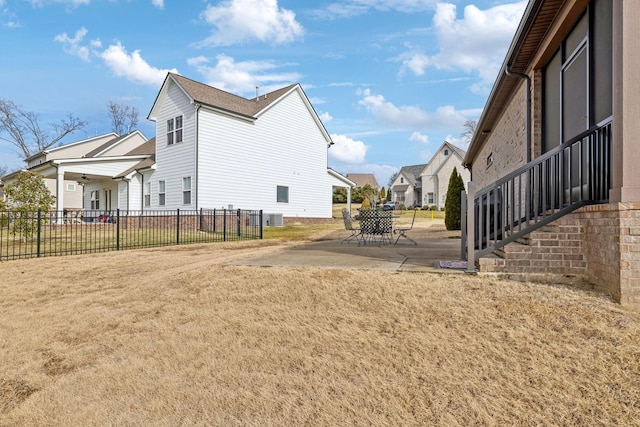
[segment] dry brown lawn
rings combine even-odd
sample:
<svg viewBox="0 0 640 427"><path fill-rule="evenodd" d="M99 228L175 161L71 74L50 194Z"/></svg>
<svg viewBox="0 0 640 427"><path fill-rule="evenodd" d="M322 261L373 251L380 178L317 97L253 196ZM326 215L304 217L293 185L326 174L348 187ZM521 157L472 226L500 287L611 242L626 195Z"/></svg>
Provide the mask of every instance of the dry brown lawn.
<svg viewBox="0 0 640 427"><path fill-rule="evenodd" d="M269 241L186 246L80 256L2 262L0 292L0 425L226 425L444 425L640 425L640 317L600 295L563 287L505 281L462 275L391 273L336 269L232 267L225 262L270 251L287 242Z"/></svg>

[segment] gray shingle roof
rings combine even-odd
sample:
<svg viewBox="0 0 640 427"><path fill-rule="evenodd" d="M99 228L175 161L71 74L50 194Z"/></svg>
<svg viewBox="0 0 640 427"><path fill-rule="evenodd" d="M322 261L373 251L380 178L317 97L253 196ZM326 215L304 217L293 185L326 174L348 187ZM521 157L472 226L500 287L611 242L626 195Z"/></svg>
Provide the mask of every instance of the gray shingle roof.
<svg viewBox="0 0 640 427"><path fill-rule="evenodd" d="M418 165L403 166L400 170L399 174L407 178L407 179L412 186L416 185L417 178L419 177L421 173L428 164L420 164Z"/></svg>

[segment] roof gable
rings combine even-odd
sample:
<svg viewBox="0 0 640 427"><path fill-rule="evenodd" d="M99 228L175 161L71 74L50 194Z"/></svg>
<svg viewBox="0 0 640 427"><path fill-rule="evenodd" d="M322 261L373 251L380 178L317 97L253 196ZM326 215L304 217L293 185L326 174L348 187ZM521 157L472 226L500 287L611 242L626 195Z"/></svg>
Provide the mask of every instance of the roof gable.
<svg viewBox="0 0 640 427"><path fill-rule="evenodd" d="M148 117L152 120L155 115L156 105L162 97L166 95L170 84L176 84L185 94L190 99L191 103L196 103L204 105L214 109L250 118L256 118L259 113L276 101L284 94L293 88L298 85L293 84L260 96L256 98L248 99L205 84L182 76L174 73L168 73Z"/></svg>
<svg viewBox="0 0 640 427"><path fill-rule="evenodd" d="M257 119L281 100L294 93L298 94L304 103L309 113L317 125L327 142L331 144L331 139L327 131L303 90L300 84L292 84L268 93L249 99L222 90L190 79L174 73L168 73L148 116L149 119L155 121L158 106L168 93L170 85L176 84L189 99L192 104L199 104L213 110L251 120Z"/></svg>
<svg viewBox="0 0 640 427"><path fill-rule="evenodd" d="M404 166L399 170L398 176L402 176L406 178L409 184L413 185L414 187L416 183L422 172L427 165L428 164L420 164L418 165Z"/></svg>

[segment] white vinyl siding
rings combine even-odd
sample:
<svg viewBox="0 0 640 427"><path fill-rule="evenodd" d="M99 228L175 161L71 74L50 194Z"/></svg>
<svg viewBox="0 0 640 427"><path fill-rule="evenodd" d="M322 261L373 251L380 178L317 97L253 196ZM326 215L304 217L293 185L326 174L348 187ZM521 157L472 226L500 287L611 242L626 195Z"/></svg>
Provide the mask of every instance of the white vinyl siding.
<svg viewBox="0 0 640 427"><path fill-rule="evenodd" d="M165 205L156 204L153 198L151 209L175 209L183 207L182 178L186 176L192 176L192 206L196 203L195 192L197 185L195 178L195 110L182 90L171 83L168 89L168 96L163 99L156 123L156 169L153 174L153 182L160 181L165 181ZM182 142L178 144L167 145L166 123L169 119L182 116Z"/></svg>
<svg viewBox="0 0 640 427"><path fill-rule="evenodd" d="M304 217L331 217L331 182L327 169L327 142L298 91L294 90L286 97L275 103L253 123L201 108L199 122L199 179L197 189L199 207L216 208L230 205L244 209L261 209L265 212ZM274 191L278 184L289 188L289 204L278 203Z"/></svg>

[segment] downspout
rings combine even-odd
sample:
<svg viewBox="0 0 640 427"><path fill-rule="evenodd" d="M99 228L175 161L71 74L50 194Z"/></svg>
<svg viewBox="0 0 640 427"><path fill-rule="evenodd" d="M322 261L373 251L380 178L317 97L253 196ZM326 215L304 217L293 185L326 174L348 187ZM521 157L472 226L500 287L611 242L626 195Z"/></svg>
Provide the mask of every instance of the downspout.
<svg viewBox="0 0 640 427"><path fill-rule="evenodd" d="M522 73L512 71L508 63L505 68L505 73L509 76L517 77L526 80L526 163L529 163L531 160L531 79L529 75Z"/></svg>
<svg viewBox="0 0 640 427"><path fill-rule="evenodd" d="M199 183L199 159L198 161L199 155L199 109L201 108L201 104L196 104L195 115L195 181L192 185L196 186L195 187L194 191L195 201L195 210L198 211L199 207L198 193Z"/></svg>

